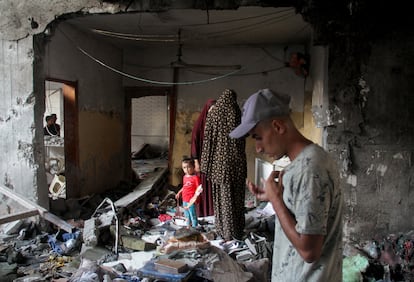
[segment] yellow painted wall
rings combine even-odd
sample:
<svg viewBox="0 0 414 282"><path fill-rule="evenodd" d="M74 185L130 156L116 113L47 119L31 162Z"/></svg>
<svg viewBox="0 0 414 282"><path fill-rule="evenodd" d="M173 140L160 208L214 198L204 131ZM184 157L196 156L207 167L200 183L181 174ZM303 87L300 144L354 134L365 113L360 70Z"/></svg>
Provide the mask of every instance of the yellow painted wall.
<svg viewBox="0 0 414 282"><path fill-rule="evenodd" d="M312 109L312 93L310 92L305 92L304 115L304 122L303 127L301 130L302 134L317 144L322 145L322 128L317 128L315 123L311 109Z"/></svg>
<svg viewBox="0 0 414 282"><path fill-rule="evenodd" d="M118 116L101 112L79 111L79 144L80 182L82 187L79 188L81 195L89 195L93 193L100 193L104 191L115 187L123 179L124 161L125 148L123 148L123 134L124 126L121 122Z"/></svg>
<svg viewBox="0 0 414 282"><path fill-rule="evenodd" d="M191 156L191 142L192 130L194 123L199 116L200 112L183 111L178 111L176 115L175 136L172 157L172 165L170 173L171 179L171 184L175 186L181 183L183 174L182 172L181 163L183 156Z"/></svg>

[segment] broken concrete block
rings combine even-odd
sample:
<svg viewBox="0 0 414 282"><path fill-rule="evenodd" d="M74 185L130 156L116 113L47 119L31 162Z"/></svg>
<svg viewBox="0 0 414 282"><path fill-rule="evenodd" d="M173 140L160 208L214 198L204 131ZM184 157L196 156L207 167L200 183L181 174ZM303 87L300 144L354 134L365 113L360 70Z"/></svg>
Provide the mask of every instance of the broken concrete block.
<svg viewBox="0 0 414 282"><path fill-rule="evenodd" d="M20 228L24 223L24 221L22 220L19 220L11 222L4 224L3 223L2 229L2 233L9 235L16 234L18 233L21 228Z"/></svg>
<svg viewBox="0 0 414 282"><path fill-rule="evenodd" d="M81 258L87 259L93 261L98 261L102 260L112 254L113 253L109 250L103 247L95 246L97 247L88 247L83 244L82 247L80 254Z"/></svg>
<svg viewBox="0 0 414 282"><path fill-rule="evenodd" d="M123 247L134 250L143 251L147 251L152 250L156 248L156 245L142 240L138 238L131 236L121 236L121 243Z"/></svg>
<svg viewBox="0 0 414 282"><path fill-rule="evenodd" d="M89 219L84 221L83 237L83 241L86 246L96 246L98 242L99 234L99 230L97 227L97 219L95 218L91 218Z"/></svg>

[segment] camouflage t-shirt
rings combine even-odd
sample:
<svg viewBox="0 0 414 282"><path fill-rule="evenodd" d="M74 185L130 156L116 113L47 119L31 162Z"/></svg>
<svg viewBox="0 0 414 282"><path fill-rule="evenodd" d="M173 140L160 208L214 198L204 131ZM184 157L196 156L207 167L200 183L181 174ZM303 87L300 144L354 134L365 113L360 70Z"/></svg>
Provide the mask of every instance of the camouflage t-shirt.
<svg viewBox="0 0 414 282"><path fill-rule="evenodd" d="M276 218L273 261L272 266L272 282L285 282L316 281L329 282L342 281L342 216L343 200L339 185L339 176L335 162L324 149L313 143L304 149L292 162L289 166L284 169L283 182L284 189L283 198L287 207L297 220L296 231L302 234L320 234L325 236L321 258L313 263L305 262L285 235L278 220Z"/></svg>

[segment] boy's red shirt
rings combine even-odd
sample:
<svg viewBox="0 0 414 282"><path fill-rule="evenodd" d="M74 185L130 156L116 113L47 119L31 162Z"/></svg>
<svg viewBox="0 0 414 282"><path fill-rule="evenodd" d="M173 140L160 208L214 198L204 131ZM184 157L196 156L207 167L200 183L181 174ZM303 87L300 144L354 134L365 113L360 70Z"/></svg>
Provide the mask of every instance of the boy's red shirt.
<svg viewBox="0 0 414 282"><path fill-rule="evenodd" d="M194 195L197 188L200 184L200 180L199 176L194 174L195 175L184 175L183 180L182 194L182 198L184 202L189 202Z"/></svg>

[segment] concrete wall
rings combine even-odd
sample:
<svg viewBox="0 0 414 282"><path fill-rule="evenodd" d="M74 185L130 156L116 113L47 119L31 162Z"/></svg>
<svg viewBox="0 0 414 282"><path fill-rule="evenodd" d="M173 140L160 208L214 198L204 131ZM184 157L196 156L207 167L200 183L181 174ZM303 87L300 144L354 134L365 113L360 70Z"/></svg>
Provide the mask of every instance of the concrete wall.
<svg viewBox="0 0 414 282"><path fill-rule="evenodd" d="M2 40L0 46L0 102L0 150L1 154L0 169L1 181L0 185L5 186L26 197L36 202L42 195L38 194L37 188L36 175L40 165L35 160L35 155L39 153L36 150L35 138L34 107L36 100L33 92L32 67L33 58L32 39L33 38L29 37L18 41L10 41ZM0 211L2 214L15 210L16 205L2 197L2 203ZM40 194L47 195L47 191L39 191ZM39 120L41 123L42 117Z"/></svg>
<svg viewBox="0 0 414 282"><path fill-rule="evenodd" d="M348 49L347 56L354 56L358 51L359 57L355 57L355 61L349 62L339 54L344 54L343 45L334 43L331 47L330 90L330 99L334 104L332 115L335 126L329 128L328 140L329 146L337 156L342 166L342 184L346 198L346 234L348 239L367 238L376 235L411 231L414 223L412 215L414 196L412 192L414 187L413 149L414 139L414 97L414 85L412 81L414 73L414 34L409 32L387 32L369 41L371 49L364 49L352 44L352 48ZM353 79L343 80L344 76Z"/></svg>
<svg viewBox="0 0 414 282"><path fill-rule="evenodd" d="M36 90L45 88L35 86L33 77L34 71L33 67L34 57L33 35L44 31L47 25L60 15L94 7L96 12L110 11L114 12L120 8L116 6L103 4L99 1L35 1L0 1L0 8L2 15L0 22L0 122L0 144L1 160L0 165L1 185L9 188L35 202L47 207L48 203L44 165L43 128L44 94ZM19 206L3 197L0 214L12 212ZM31 17L37 25L32 26Z"/></svg>
<svg viewBox="0 0 414 282"><path fill-rule="evenodd" d="M79 142L78 146L79 158L79 165L77 169L79 177L79 187L68 187L67 189L75 189L69 195L76 197L99 193L117 186L121 180L125 180L126 162L128 155L124 152L127 142L124 135L125 120L124 106L125 100L121 77L115 73L97 63L91 56L102 61L111 66L118 69L122 69L122 51L104 42L96 40L64 23L60 23L54 30L49 42L45 47L46 49L44 61L46 76L52 78L77 82L78 88L77 98L79 129ZM87 57L81 50L91 55ZM70 123L70 119L65 122Z"/></svg>

